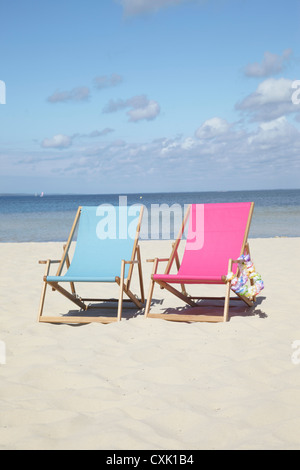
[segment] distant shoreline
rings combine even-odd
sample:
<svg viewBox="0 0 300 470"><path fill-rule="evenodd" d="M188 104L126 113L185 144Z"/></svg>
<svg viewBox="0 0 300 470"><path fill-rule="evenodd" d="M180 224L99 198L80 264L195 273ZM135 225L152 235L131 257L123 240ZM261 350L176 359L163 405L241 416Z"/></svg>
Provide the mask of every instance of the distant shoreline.
<svg viewBox="0 0 300 470"><path fill-rule="evenodd" d="M214 193L224 193L253 192L257 191L261 192L264 191L268 192L277 191L300 191L300 187L298 188L276 188L264 189L260 188L254 189L239 189L217 190L195 191L168 191L142 192L126 192L122 191L118 193L56 193L44 192L44 197L49 196L72 196L76 197L83 196L119 196L120 194L135 195L145 195L170 194L192 194L199 193L197 194ZM0 197L20 196L20 197L24 196L35 197L41 193L37 192L25 193L0 193Z"/></svg>

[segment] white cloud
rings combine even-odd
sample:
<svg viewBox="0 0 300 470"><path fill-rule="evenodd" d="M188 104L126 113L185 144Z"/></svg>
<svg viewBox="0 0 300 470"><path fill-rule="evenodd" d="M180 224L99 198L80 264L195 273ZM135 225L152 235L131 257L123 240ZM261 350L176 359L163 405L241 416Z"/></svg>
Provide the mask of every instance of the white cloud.
<svg viewBox="0 0 300 470"><path fill-rule="evenodd" d="M293 103L292 100L293 89L292 87L293 81L289 79L283 78L277 79L269 78L259 84L256 91L249 95L242 101L236 104L236 110L244 111L250 114L254 120L259 120L264 121L269 120L273 120L281 116L292 113L296 113L300 111Z"/></svg>
<svg viewBox="0 0 300 470"><path fill-rule="evenodd" d="M53 148L62 149L70 147L72 144L72 138L68 136L62 134L58 134L49 139L47 138L46 138L42 141L41 146L44 148Z"/></svg>
<svg viewBox="0 0 300 470"><path fill-rule="evenodd" d="M0 163L9 175L16 167L19 175L39 176L43 177L51 175L55 178L64 178L70 181L77 177L89 188L99 188L99 184L104 185L107 191L115 185L120 191L128 191L127 175L139 182L143 190L151 191L152 187L170 190L175 187L192 190L226 189L248 187L280 187L288 183L297 186L300 176L300 131L284 117L259 123L254 130L250 131L229 123L220 117L216 117L208 121L210 130L204 133L206 120L198 128L207 138L197 138L192 132L188 135L177 135L173 137L140 142L115 140L110 141L85 139L84 144L78 143L74 138L59 134L50 139L45 139L42 146L47 152L35 151L26 154L19 152L0 154ZM57 149L69 148L59 156ZM120 189L120 180L124 186Z"/></svg>
<svg viewBox="0 0 300 470"><path fill-rule="evenodd" d="M127 108L131 108L127 113L130 122L136 122L144 119L147 120L153 120L160 114L160 108L159 103L153 100L149 100L145 95L138 95L133 97L126 100L118 99L120 100L110 100L107 104L103 109L103 113L110 113L118 111Z"/></svg>
<svg viewBox="0 0 300 470"><path fill-rule="evenodd" d="M279 131L286 127L289 124L285 116L278 118L275 120L267 122L264 122L259 125L259 129L260 129L263 131Z"/></svg>
<svg viewBox="0 0 300 470"><path fill-rule="evenodd" d="M94 82L95 87L98 89L102 89L116 86L121 83L122 83L123 79L120 75L116 74L113 74L109 76L103 75L105 76L99 76L95 77Z"/></svg>
<svg viewBox="0 0 300 470"><path fill-rule="evenodd" d="M82 86L83 87L78 87L73 89L70 91L63 91L61 92L57 91L50 96L49 96L47 100L51 103L66 102L74 102L85 101L89 99L90 95L90 90L88 87Z"/></svg>
<svg viewBox="0 0 300 470"><path fill-rule="evenodd" d="M77 87L69 91L56 91L51 95L46 100L51 103L68 102L74 102L87 101L90 97L90 88L85 86ZM94 87L100 90L102 89L116 86L121 83L123 79L120 75L116 74L112 74L109 76L98 76L94 78Z"/></svg>
<svg viewBox="0 0 300 470"><path fill-rule="evenodd" d="M174 6L179 4L194 0L117 0L117 2L121 4L124 10L124 15L130 16L147 13L152 13L164 7Z"/></svg>
<svg viewBox="0 0 300 470"><path fill-rule="evenodd" d="M257 131L251 135L248 139L248 143L258 145L265 150L268 147L288 145L292 142L299 138L299 131L291 124L287 120L285 116L282 116L272 121L264 122L260 123Z"/></svg>
<svg viewBox="0 0 300 470"><path fill-rule="evenodd" d="M102 111L104 112L102 113L110 113L118 111L125 108L129 106L128 101L129 100L125 100L119 99L117 100L110 100L105 106Z"/></svg>
<svg viewBox="0 0 300 470"><path fill-rule="evenodd" d="M130 121L135 122L145 119L146 120L152 120L156 118L160 112L160 108L159 104L155 101L153 100L149 100L145 106L135 108L127 112L130 118Z"/></svg>
<svg viewBox="0 0 300 470"><path fill-rule="evenodd" d="M137 177L145 178L145 184L147 180L146 175L151 173L159 179L159 175L168 175L168 181L203 181L207 178L211 181L217 169L219 179L223 175L232 179L232 175L236 175L240 178L237 182L237 186L243 185L243 174L246 181L256 177L269 179L274 177L278 179L281 172L289 172L295 179L299 173L300 131L284 118L262 123L251 133L238 129L221 118L215 118L215 123L224 124L223 126L215 126L219 131L214 134L214 138L201 139L190 136L179 136L167 139L157 139L151 142L131 143L125 142L119 147L114 143L99 146L99 150L95 149L88 163L97 172L99 168L106 175L120 175L129 164L133 174Z"/></svg>
<svg viewBox="0 0 300 470"><path fill-rule="evenodd" d="M291 96L291 89L292 81L288 79L283 78L277 79L271 78L266 80L259 84L257 91L247 100L257 105L263 105L269 103L280 102L290 100Z"/></svg>
<svg viewBox="0 0 300 470"><path fill-rule="evenodd" d="M96 130L95 130L87 134L81 134L78 136L82 137L86 137L90 138L101 137L105 136L111 133L112 132L114 132L114 129L108 128L106 128L100 131Z"/></svg>
<svg viewBox="0 0 300 470"><path fill-rule="evenodd" d="M245 67L244 72L246 76L253 77L267 77L274 74L280 73L290 58L292 51L291 49L286 49L281 56L277 54L274 54L268 51L264 52L264 57L262 63L257 63L249 64Z"/></svg>
<svg viewBox="0 0 300 470"><path fill-rule="evenodd" d="M194 149L197 144L197 142L192 137L188 137L184 139L182 143L182 148L186 150Z"/></svg>
<svg viewBox="0 0 300 470"><path fill-rule="evenodd" d="M44 139L40 146L49 150L42 156L36 151L36 156L30 155L17 166L27 172L42 168L46 175L53 168L62 176L71 177L75 175L95 181L110 182L125 179L130 166L130 175L135 177L147 190L151 185L151 175L155 175L155 184L163 186L168 183L172 187L193 181L194 187L200 187L222 180L222 184L230 186L235 177L237 186L242 186L244 181L254 182L264 186L266 181L270 185L288 181L298 181L300 177L300 132L297 127L297 119L300 115L299 107L292 103L291 97L295 90L292 80L269 78L260 83L255 91L235 106L258 122L254 130L242 128L242 120L238 124L231 123L222 117L216 116L202 122L193 135L178 135L172 138L161 137L150 142L127 142L122 140L96 139L77 139L77 137L101 137L113 131L110 127L85 134L74 134L70 136L58 134L49 139ZM131 122L156 118L160 111L159 104L145 95L137 95L127 99L111 100L102 111L109 113L125 110ZM291 124L287 118L288 113L294 113L295 123ZM67 149L72 146L71 150L58 154L57 149Z"/></svg>
<svg viewBox="0 0 300 470"><path fill-rule="evenodd" d="M196 131L195 134L197 138L202 139L211 139L221 135L229 131L229 130L231 126L227 121L218 117L215 117L205 121Z"/></svg>
<svg viewBox="0 0 300 470"><path fill-rule="evenodd" d="M126 100L121 99L115 100L110 100L107 104L103 109L103 112L108 113L114 112L130 107L137 109L138 108L142 108L147 106L149 102L149 101L145 95L137 95L133 97Z"/></svg>

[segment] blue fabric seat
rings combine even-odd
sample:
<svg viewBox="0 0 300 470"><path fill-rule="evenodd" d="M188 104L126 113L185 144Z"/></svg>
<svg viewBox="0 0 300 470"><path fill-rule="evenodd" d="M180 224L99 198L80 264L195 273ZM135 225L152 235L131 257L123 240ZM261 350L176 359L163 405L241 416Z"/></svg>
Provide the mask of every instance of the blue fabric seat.
<svg viewBox="0 0 300 470"><path fill-rule="evenodd" d="M71 264L65 275L61 276L47 276L47 281L54 282L115 282L115 278L120 275L120 268L122 259L129 261L131 258L135 240L128 231L128 227L137 220L136 215L132 216L128 216L128 206L117 207L107 206L107 214L101 218L101 215L97 215L98 207L90 207L86 206L81 208L81 212L78 229L78 233L75 251ZM129 265L126 265L125 272L125 279L128 275ZM101 213L106 210L101 208ZM102 230L106 227L106 231Z"/></svg>

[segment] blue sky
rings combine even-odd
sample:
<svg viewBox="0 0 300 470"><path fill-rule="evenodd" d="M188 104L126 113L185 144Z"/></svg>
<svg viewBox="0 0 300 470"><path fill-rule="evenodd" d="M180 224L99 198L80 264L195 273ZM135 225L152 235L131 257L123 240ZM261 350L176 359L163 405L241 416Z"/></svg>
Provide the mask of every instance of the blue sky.
<svg viewBox="0 0 300 470"><path fill-rule="evenodd" d="M300 188L300 2L295 0L160 0L54 0L14 0L1 4L0 59L0 192L91 193L116 193L250 189Z"/></svg>

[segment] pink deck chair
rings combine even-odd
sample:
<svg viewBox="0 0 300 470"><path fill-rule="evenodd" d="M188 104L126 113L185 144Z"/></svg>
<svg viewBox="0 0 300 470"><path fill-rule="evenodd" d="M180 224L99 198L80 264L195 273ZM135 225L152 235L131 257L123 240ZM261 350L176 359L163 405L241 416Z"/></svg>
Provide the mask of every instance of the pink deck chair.
<svg viewBox="0 0 300 470"><path fill-rule="evenodd" d="M215 322L228 320L231 285L226 276L230 271L237 274L237 259L244 254L250 254L248 240L248 235L254 206L252 202L238 203L194 204L190 205L184 218L182 226L177 239L174 243L170 258L148 260L154 262L149 293L144 316L154 318L162 318L175 321L210 321ZM223 316L179 313L164 313L158 314L150 313L150 309L155 282L194 308L201 305L193 300L205 299L201 297L191 297L186 292L186 284L221 284L225 285L224 309ZM179 262L178 247L183 235L186 231L188 222L188 228L184 252L181 263ZM164 274L157 274L158 264L162 261L168 262ZM248 306L252 306L255 298L250 299L246 296L237 294ZM175 260L178 271L175 275L170 272ZM181 285L181 292L170 284Z"/></svg>

